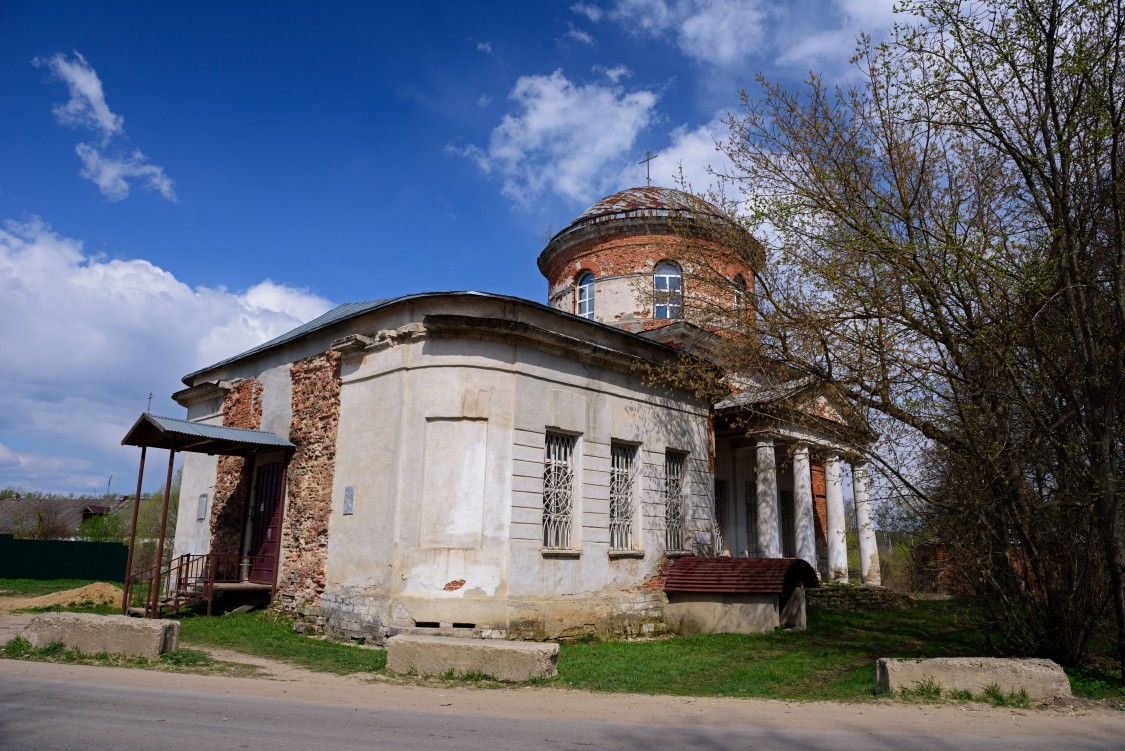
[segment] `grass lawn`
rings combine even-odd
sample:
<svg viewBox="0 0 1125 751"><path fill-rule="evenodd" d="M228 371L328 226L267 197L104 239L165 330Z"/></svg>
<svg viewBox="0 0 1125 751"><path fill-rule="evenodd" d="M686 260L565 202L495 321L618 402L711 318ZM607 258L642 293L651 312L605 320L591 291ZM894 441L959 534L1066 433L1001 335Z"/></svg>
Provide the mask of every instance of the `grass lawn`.
<svg viewBox="0 0 1125 751"><path fill-rule="evenodd" d="M981 653L982 639L971 623L972 605L961 601L919 602L914 610L839 614L810 611L808 631L801 633L774 632L762 634L711 634L644 642L599 642L563 646L559 656L559 682L571 687L592 690L703 696L735 696L809 700L863 700L874 696L874 659L880 657L964 656Z"/></svg>
<svg viewBox="0 0 1125 751"><path fill-rule="evenodd" d="M541 683L598 691L704 696L760 697L787 700L832 700L859 701L874 698L874 660L879 657L971 656L985 654L983 638L973 623L977 612L972 602L960 600L919 601L913 609L881 612L827 613L810 609L806 633L716 634L633 642L593 642L561 645L558 677ZM181 640L189 645L220 647L300 666L307 669L338 674L382 672L386 662L385 652L316 639L293 632L291 620L264 610L251 613L209 617L198 615L181 616ZM1125 690L1116 674L1101 666L1082 670L1067 669L1075 696L1119 702L1125 700ZM21 595L43 594L91 583L75 580L48 582L0 579L0 589L17 589ZM207 670L204 657L186 650L182 658L166 656L167 668ZM61 653L39 656L26 652L23 659L76 660Z"/></svg>
<svg viewBox="0 0 1125 751"><path fill-rule="evenodd" d="M386 663L386 652L312 638L293 632L291 620L265 611L209 617L196 615L181 618L181 640L191 644L226 648L266 658L290 663L311 670L341 674L382 671Z"/></svg>

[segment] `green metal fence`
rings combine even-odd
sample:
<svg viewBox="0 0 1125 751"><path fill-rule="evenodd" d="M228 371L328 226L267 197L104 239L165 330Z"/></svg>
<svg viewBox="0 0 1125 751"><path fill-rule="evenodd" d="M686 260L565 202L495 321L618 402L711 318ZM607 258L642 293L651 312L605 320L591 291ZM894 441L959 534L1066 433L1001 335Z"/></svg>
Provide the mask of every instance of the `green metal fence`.
<svg viewBox="0 0 1125 751"><path fill-rule="evenodd" d="M121 543L76 541L15 539L11 535L0 535L0 578L47 579L85 579L123 582L127 557L127 546Z"/></svg>

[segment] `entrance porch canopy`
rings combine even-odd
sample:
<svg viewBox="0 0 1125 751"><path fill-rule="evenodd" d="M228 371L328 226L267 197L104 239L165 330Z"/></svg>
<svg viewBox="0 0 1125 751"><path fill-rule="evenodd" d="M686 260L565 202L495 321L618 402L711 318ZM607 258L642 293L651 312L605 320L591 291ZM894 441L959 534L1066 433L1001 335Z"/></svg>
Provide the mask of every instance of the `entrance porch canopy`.
<svg viewBox="0 0 1125 751"><path fill-rule="evenodd" d="M256 430L204 424L143 413L121 442L124 445L159 448L175 451L183 451L248 458L264 450L279 449L294 450L296 445L274 433Z"/></svg>
<svg viewBox="0 0 1125 751"><path fill-rule="evenodd" d="M148 617L159 617L162 581L167 588L172 582L172 564L163 561L175 455L180 451L249 458L266 451L284 450L286 454L286 467L296 445L274 433L248 429L210 425L154 415L145 412L141 416L122 440L122 445L140 446L141 452L126 568L125 587L122 602L122 614L129 613L134 579L132 568L146 454L149 447L169 450L169 456L158 543L156 565L149 571L137 576L137 581L150 581L144 611ZM214 566L206 566L207 556L198 557L209 572L204 590L210 612L210 596L215 584ZM181 600L178 593L171 598L173 611L189 601ZM285 484L283 470L281 486ZM186 556L190 565L192 556Z"/></svg>

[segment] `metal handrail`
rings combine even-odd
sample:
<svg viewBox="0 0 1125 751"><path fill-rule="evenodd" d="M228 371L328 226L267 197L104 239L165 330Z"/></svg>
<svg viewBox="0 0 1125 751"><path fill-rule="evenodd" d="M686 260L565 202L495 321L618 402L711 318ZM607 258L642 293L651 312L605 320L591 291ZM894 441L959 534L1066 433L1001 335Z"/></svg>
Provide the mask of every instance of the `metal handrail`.
<svg viewBox="0 0 1125 751"><path fill-rule="evenodd" d="M154 618L166 613L173 613L196 602L207 601L207 613L210 614L216 584L273 584L277 560L275 555L249 556L230 554L205 553L201 554L184 554L158 566L152 566L136 574L127 573L122 604L122 614L128 613L136 583L147 582L159 590L154 596L151 590L145 594L144 617ZM250 571L269 571L269 581L255 581L249 578Z"/></svg>

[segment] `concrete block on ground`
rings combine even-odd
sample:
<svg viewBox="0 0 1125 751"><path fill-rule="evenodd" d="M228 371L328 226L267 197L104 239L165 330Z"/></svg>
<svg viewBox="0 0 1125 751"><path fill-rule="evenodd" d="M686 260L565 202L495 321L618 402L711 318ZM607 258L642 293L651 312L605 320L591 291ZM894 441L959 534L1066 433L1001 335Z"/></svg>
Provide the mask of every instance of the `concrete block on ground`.
<svg viewBox="0 0 1125 751"><path fill-rule="evenodd" d="M967 691L980 696L989 685L996 685L1006 694L1024 690L1030 699L1040 699L1071 696L1070 684L1062 668L1055 662L1045 659L965 658L899 659L880 658L877 662L876 684L878 689L885 691L915 690L919 684L931 682L941 688L944 693L955 691Z"/></svg>
<svg viewBox="0 0 1125 751"><path fill-rule="evenodd" d="M162 653L178 650L180 625L178 621L163 619L142 619L119 615L101 615L81 613L44 613L34 617L22 635L33 647L40 648L59 641L69 648L92 654L102 652L158 659Z"/></svg>
<svg viewBox="0 0 1125 751"><path fill-rule="evenodd" d="M476 639L400 634L389 638L386 643L388 671L398 674L407 674L412 671L423 676L442 676L451 670L458 674L478 671L495 679L505 681L525 681L539 677L549 677L557 674L558 644L486 639Z"/></svg>

